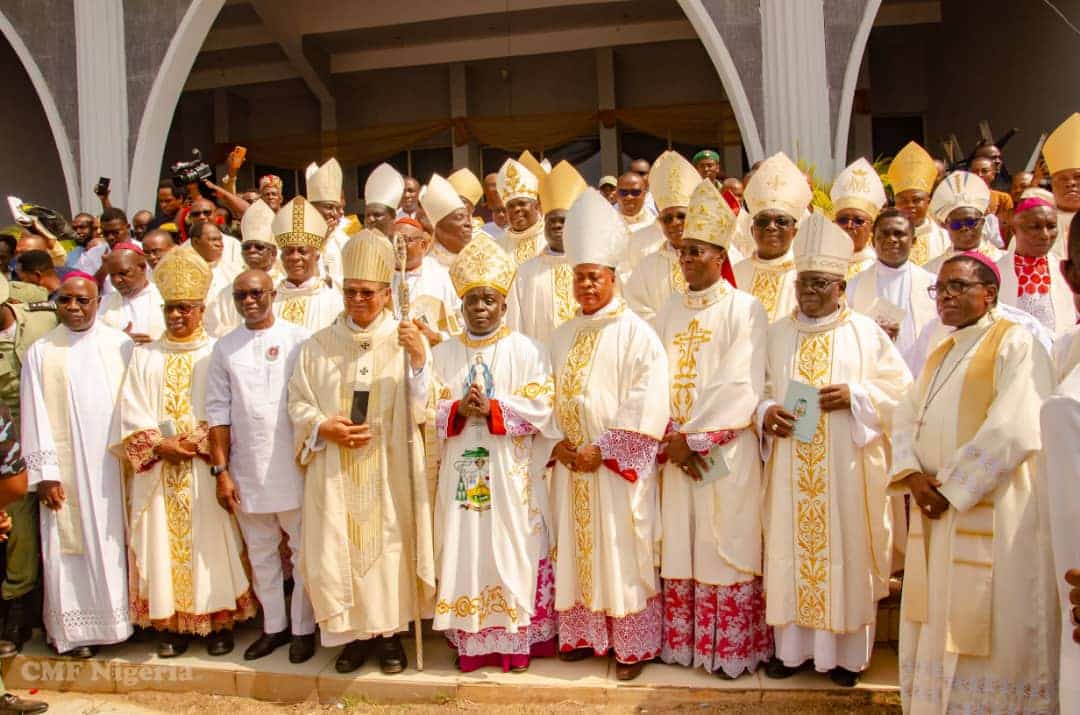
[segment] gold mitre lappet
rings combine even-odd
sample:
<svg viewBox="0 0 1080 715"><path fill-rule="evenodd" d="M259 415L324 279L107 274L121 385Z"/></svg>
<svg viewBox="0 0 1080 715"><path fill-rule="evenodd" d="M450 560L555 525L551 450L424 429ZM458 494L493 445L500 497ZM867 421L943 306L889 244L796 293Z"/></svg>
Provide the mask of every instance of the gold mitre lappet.
<svg viewBox="0 0 1080 715"><path fill-rule="evenodd" d="M382 163L373 170L365 183L364 195L366 204L378 204L395 210L399 207L404 188L404 179L400 173L387 163Z"/></svg>
<svg viewBox="0 0 1080 715"><path fill-rule="evenodd" d="M153 272L153 279L162 297L165 302L186 301L204 301L209 290L212 278L212 269L200 255L193 250L174 250L168 252L160 261Z"/></svg>
<svg viewBox="0 0 1080 715"><path fill-rule="evenodd" d="M658 210L662 211L670 207L688 206L691 195L701 180L701 176L692 164L677 152L668 150L662 153L652 165L649 175L649 189L653 196Z"/></svg>
<svg viewBox="0 0 1080 715"><path fill-rule="evenodd" d="M700 180L689 198L686 221L682 239L702 241L725 249L729 247L735 229L737 216L711 180Z"/></svg>
<svg viewBox="0 0 1080 715"><path fill-rule="evenodd" d="M987 211L991 197L989 188L983 180L974 174L966 171L955 171L946 176L934 191L930 202L929 209L931 213L939 222L944 223L950 213L957 208L973 208L983 213Z"/></svg>
<svg viewBox="0 0 1080 715"><path fill-rule="evenodd" d="M498 291L505 297L508 293L516 271L516 261L488 236L481 234L469 241L456 257L449 267L449 272L455 291L459 297L463 297L469 290L479 287L489 287Z"/></svg>
<svg viewBox="0 0 1080 715"><path fill-rule="evenodd" d="M472 171L467 168L463 168L454 172L447 177L447 181L452 185L457 192L459 196L468 201L475 207L483 197L483 185Z"/></svg>
<svg viewBox="0 0 1080 715"><path fill-rule="evenodd" d="M812 192L805 176L794 163L781 151L764 160L755 172L745 190L744 196L751 218L762 211L773 210L781 211L798 220L803 216L812 197Z"/></svg>
<svg viewBox="0 0 1080 715"><path fill-rule="evenodd" d="M507 159L500 168L497 177L497 189L502 201L506 204L515 199L522 198L538 200L538 191L539 183L538 176L514 159Z"/></svg>
<svg viewBox="0 0 1080 715"><path fill-rule="evenodd" d="M1042 151L1048 169L1051 174L1070 169L1080 168L1080 113L1074 113L1051 133L1044 143Z"/></svg>
<svg viewBox="0 0 1080 715"><path fill-rule="evenodd" d="M275 216L271 228L276 242L282 250L289 246L309 246L321 252L325 242L328 228L326 222L315 208L303 196L297 196L279 210Z"/></svg>
<svg viewBox="0 0 1080 715"><path fill-rule="evenodd" d="M447 180L436 173L432 175L428 183L421 191L419 195L419 201L433 226L453 212L465 206L456 188Z"/></svg>
<svg viewBox="0 0 1080 715"><path fill-rule="evenodd" d="M311 202L340 202L342 198L342 168L335 158L331 158L321 166L307 178L307 199Z"/></svg>
<svg viewBox="0 0 1080 715"><path fill-rule="evenodd" d="M274 237L272 226L275 216L274 211L261 199L256 199L244 213L241 219L240 225L241 241L255 241L277 247Z"/></svg>
<svg viewBox="0 0 1080 715"><path fill-rule="evenodd" d="M569 265L593 264L615 268L622 262L629 239L629 232L620 214L597 189L587 188L575 202L567 214L564 230L565 251Z"/></svg>
<svg viewBox="0 0 1080 715"><path fill-rule="evenodd" d="M887 173L887 177L893 190L894 196L908 190L919 190L928 193L932 192L937 175L937 168L930 154L916 142L912 141L902 148L896 155L891 163Z"/></svg>
<svg viewBox="0 0 1080 715"><path fill-rule="evenodd" d="M586 182L576 169L569 162L562 160L551 171L540 178L539 193L539 200L545 214L554 210L567 210L587 187Z"/></svg>
<svg viewBox="0 0 1080 715"><path fill-rule="evenodd" d="M532 173L537 179L541 179L544 175L550 171L550 162L545 169L543 162L537 160L533 154L529 150L525 150L519 157L517 161Z"/></svg>
<svg viewBox="0 0 1080 715"><path fill-rule="evenodd" d="M853 254L852 240L845 231L820 213L814 212L802 221L794 241L793 248L797 272L811 271L845 276Z"/></svg>
<svg viewBox="0 0 1080 715"><path fill-rule="evenodd" d="M377 230L366 229L361 231L347 242L342 252L343 276L344 280L360 280L391 284L396 260L395 250L389 239Z"/></svg>
<svg viewBox="0 0 1080 715"><path fill-rule="evenodd" d="M834 181L830 193L834 214L844 209L856 209L868 214L873 221L887 201L885 190L880 178L873 166L865 158L861 157L840 172Z"/></svg>

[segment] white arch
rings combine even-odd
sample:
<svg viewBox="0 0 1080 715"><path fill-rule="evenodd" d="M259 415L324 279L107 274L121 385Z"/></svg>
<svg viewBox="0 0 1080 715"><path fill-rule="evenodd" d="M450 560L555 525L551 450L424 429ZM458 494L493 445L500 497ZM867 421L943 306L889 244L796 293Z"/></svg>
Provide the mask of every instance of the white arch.
<svg viewBox="0 0 1080 715"><path fill-rule="evenodd" d="M834 165L837 172L847 165L847 148L854 94L867 42L882 0L868 0L853 41L845 71L835 132L834 151Z"/></svg>
<svg viewBox="0 0 1080 715"><path fill-rule="evenodd" d="M148 96L139 126L130 175L130 183L128 205L133 206L151 206L155 204L157 182L166 141L178 101L195 59L213 23L226 0L193 0L177 28L163 59Z"/></svg>
<svg viewBox="0 0 1080 715"><path fill-rule="evenodd" d="M760 134L741 79L725 43L712 18L706 10L701 0L677 0L704 45L719 75L729 102L731 103L748 158L751 163L765 158Z"/></svg>
<svg viewBox="0 0 1080 715"><path fill-rule="evenodd" d="M69 210L72 215L78 211L79 192L78 187L78 173L70 141L51 91L36 61L13 25L1 9L0 12L0 29L15 51L30 79L36 91L52 131L64 178L69 202Z"/></svg>

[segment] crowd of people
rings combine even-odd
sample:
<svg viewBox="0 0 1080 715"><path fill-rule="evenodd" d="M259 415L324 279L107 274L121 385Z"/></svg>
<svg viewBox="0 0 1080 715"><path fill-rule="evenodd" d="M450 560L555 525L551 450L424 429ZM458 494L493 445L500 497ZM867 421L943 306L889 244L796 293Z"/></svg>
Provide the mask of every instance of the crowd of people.
<svg viewBox="0 0 1080 715"><path fill-rule="evenodd" d="M466 168L421 183L383 163L366 180L362 216L345 216L341 168L334 159L307 167L305 196L284 197L280 178L266 175L250 193L235 191L243 152L233 152L223 181L159 189L157 210L126 215L101 192L103 211L57 223L25 204L0 244L13 271L0 281L0 504L5 504L2 657L19 652L40 617L47 642L60 654L81 659L129 638L155 642L158 657L177 657L198 637L211 657L232 651L234 626L262 612L262 633L243 654L254 661L287 644L291 663L305 662L321 646L338 647L337 672L353 672L371 656L389 674L422 657L421 620L445 635L463 672L489 666L520 673L541 655L574 661L613 654L619 680L632 680L654 659L735 679L760 668L773 679L812 669L850 688L871 662L879 601L901 589L900 680L906 712L1055 712L1080 702L1059 661L1074 664L1068 588L1079 583L1069 513L1080 410L1080 300L1080 114L1073 114L1044 142L1045 175L1017 175L1004 192L1000 150L989 143L952 172L912 141L881 174L863 158L839 172L823 206L804 172L781 152L725 179L717 152L703 149L690 160L671 150L591 189L571 163L539 161L527 151L481 181ZM0 706L39 712L42 705L7 696ZM401 642L415 628L415 655Z"/></svg>

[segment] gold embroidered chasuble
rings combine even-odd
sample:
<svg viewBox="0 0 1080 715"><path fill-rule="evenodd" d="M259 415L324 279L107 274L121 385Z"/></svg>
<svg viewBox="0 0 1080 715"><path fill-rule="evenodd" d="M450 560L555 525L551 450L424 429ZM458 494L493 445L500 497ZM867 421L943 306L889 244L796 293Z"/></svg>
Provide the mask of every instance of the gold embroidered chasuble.
<svg viewBox="0 0 1080 715"><path fill-rule="evenodd" d="M947 231L932 219L928 217L916 228L915 237L909 257L910 262L918 266L924 266L929 262L943 254L951 248L951 243Z"/></svg>
<svg viewBox="0 0 1080 715"><path fill-rule="evenodd" d="M343 312L343 297L341 291L327 285L323 279L317 276L310 279L300 286L295 286L286 280L282 280L276 287L277 294L274 300L273 309L275 317L303 327L312 332L318 331L330 325Z"/></svg>
<svg viewBox="0 0 1080 715"><path fill-rule="evenodd" d="M771 323L790 315L796 306L794 281L796 275L793 255L790 251L785 255L775 259L760 259L754 254L733 266L737 288L749 293L759 300L765 309Z"/></svg>
<svg viewBox="0 0 1080 715"><path fill-rule="evenodd" d="M124 457L134 472L129 481L129 549L131 554L132 620L137 624L202 635L255 615L257 607L242 558L243 542L233 517L219 506L216 499L216 479L210 475L205 400L207 377L213 341L201 333L188 342L176 342L166 337L133 351L121 397L121 431ZM198 444L198 457L174 465L153 457L153 449L162 439L161 426L168 424L177 434L188 435Z"/></svg>
<svg viewBox="0 0 1080 715"><path fill-rule="evenodd" d="M617 618L643 611L649 598L660 592L657 572L660 533L658 484L653 463L639 468L637 479L632 483L602 464L596 472L576 473L557 463L552 474L552 511L558 549L555 574L557 610L568 610L576 604ZM626 308L622 300L617 298L593 315L578 315L557 329L551 341L552 363L556 386L555 413L560 430L569 441L579 447L593 444L612 429L653 440L662 439L669 415L667 359L661 343L647 323Z"/></svg>
<svg viewBox="0 0 1080 715"><path fill-rule="evenodd" d="M293 423L298 459L305 472L302 548L299 565L308 588L324 644L337 644L407 629L413 615L418 589L420 613L430 618L435 582L434 574L431 507L434 485L426 477L423 438L418 426L424 419L428 394L413 394L411 406L406 401L403 349L397 343L397 322L386 310L365 330L353 330L344 314L303 345L289 386L289 415ZM367 423L371 425L372 441L363 448L351 449L317 439L318 425L330 416L350 414L354 387L370 391ZM414 430L411 474L406 446L408 430Z"/></svg>
<svg viewBox="0 0 1080 715"><path fill-rule="evenodd" d="M528 260L542 253L547 244L544 231L545 224L542 216L537 222L523 231L518 232L508 227L497 240L500 246L515 259L516 264L520 266Z"/></svg>
<svg viewBox="0 0 1080 715"><path fill-rule="evenodd" d="M726 586L747 581L761 574L762 475L756 435L750 428L764 389L767 318L760 303L747 293L733 289L723 280L703 291L671 296L653 322L667 351L671 385L671 418L679 432L690 435L730 430L738 432L734 440L712 448L709 454L721 456L731 473L709 484L699 485L672 463L664 465L661 512L663 527L662 577Z"/></svg>
<svg viewBox="0 0 1080 715"><path fill-rule="evenodd" d="M912 381L905 363L884 332L868 317L841 308L834 316L813 321L792 315L770 325L767 338L766 399L783 403L791 380L820 388L832 384L848 384L852 393L852 409L823 412L811 442L766 437L771 450L766 462L765 530L767 622L775 626L795 625L837 634L852 633L875 621L876 601L886 595L891 544L887 527L888 438L895 406Z"/></svg>
<svg viewBox="0 0 1080 715"><path fill-rule="evenodd" d="M896 417L892 490L902 494L907 488L899 483L914 470L936 475L950 507L939 520L928 520L913 504L901 616L901 687L905 710L916 713L944 713L948 711L1049 712L1056 695L1057 630L1059 626L1044 482L1035 456L1041 448L1039 409L1052 389L1052 367L1044 349L1027 330L991 313L974 325L953 332L929 357L918 382L900 403Z"/></svg>
<svg viewBox="0 0 1080 715"><path fill-rule="evenodd" d="M657 314L674 294L685 295L687 291L687 284L679 263L678 255L669 244L665 244L661 249L645 257L639 264L623 287L623 294L629 307L646 321L653 322Z"/></svg>
<svg viewBox="0 0 1080 715"><path fill-rule="evenodd" d="M874 265L876 262L876 253L871 245L867 245L863 250L853 255L845 276L846 280L851 280L855 276Z"/></svg>
<svg viewBox="0 0 1080 715"><path fill-rule="evenodd" d="M573 271L564 254L554 254L546 250L538 256L527 261L519 267L507 299L506 325L512 330L523 333L547 347L556 328L574 317L579 307L573 295Z"/></svg>

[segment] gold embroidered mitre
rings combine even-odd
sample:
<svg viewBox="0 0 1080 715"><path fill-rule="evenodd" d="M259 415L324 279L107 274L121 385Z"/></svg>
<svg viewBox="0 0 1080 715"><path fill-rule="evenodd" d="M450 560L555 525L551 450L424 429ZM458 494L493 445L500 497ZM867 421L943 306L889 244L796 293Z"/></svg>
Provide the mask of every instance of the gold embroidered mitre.
<svg viewBox="0 0 1080 715"><path fill-rule="evenodd" d="M447 216L457 210L465 207L458 191L449 181L436 173L431 178L426 186L421 191L419 195L419 201L433 226L437 224Z"/></svg>
<svg viewBox="0 0 1080 715"><path fill-rule="evenodd" d="M834 215L844 209L856 209L868 214L873 221L887 200L883 184L876 170L865 158L861 157L840 172L834 181L830 193Z"/></svg>
<svg viewBox="0 0 1080 715"><path fill-rule="evenodd" d="M478 204L483 197L483 186L477 177L467 168L463 168L454 172L447 177L447 181L451 184L460 196L475 206Z"/></svg>
<svg viewBox="0 0 1080 715"><path fill-rule="evenodd" d="M688 206L691 195L702 179L695 167L680 154L670 150L662 153L653 164L649 174L649 189L653 196L657 209L661 211L674 206Z"/></svg>
<svg viewBox="0 0 1080 715"><path fill-rule="evenodd" d="M743 194L752 218L762 211L774 210L783 212L795 219L802 218L813 195L807 178L783 152L779 152L764 160L752 176Z"/></svg>
<svg viewBox="0 0 1080 715"><path fill-rule="evenodd" d="M893 159L887 173L887 177L893 190L894 196L908 190L916 190L932 193L937 175L937 168L930 154L916 142L912 141L902 148Z"/></svg>
<svg viewBox="0 0 1080 715"><path fill-rule="evenodd" d="M485 235L481 235L474 238L459 252L449 268L450 277L457 295L462 298L470 289L480 287L490 287L500 292L503 296L507 295L516 271L516 261L492 239Z"/></svg>
<svg viewBox="0 0 1080 715"><path fill-rule="evenodd" d="M1051 174L1070 169L1080 168L1080 113L1074 113L1051 133L1044 143L1042 151L1048 168Z"/></svg>
<svg viewBox="0 0 1080 715"><path fill-rule="evenodd" d="M326 239L328 228L320 213L303 196L297 196L278 211L273 220L272 229L275 241L282 250L290 246L309 246L321 252Z"/></svg>
<svg viewBox="0 0 1080 715"><path fill-rule="evenodd" d="M944 223L950 213L957 208L973 208L985 214L989 206L990 198L990 189L983 180L974 174L964 171L955 171L946 176L934 191L930 202L929 209L931 213L939 222Z"/></svg>
<svg viewBox="0 0 1080 715"><path fill-rule="evenodd" d="M342 198L342 168L335 158L331 158L307 177L306 187L308 202L340 202Z"/></svg>
<svg viewBox="0 0 1080 715"><path fill-rule="evenodd" d="M683 236L684 240L696 240L708 243L725 249L729 247L735 229L737 216L713 182L707 179L700 181L690 196Z"/></svg>
<svg viewBox="0 0 1080 715"><path fill-rule="evenodd" d="M500 168L497 177L497 190L503 203L507 205L512 199L523 198L538 200L538 193L539 181L536 175L520 163L512 159L507 159Z"/></svg>
<svg viewBox="0 0 1080 715"><path fill-rule="evenodd" d="M539 193L540 203L545 213L555 210L567 210L587 187L585 180L571 164L564 160L558 163L550 172L542 176L540 180Z"/></svg>
<svg viewBox="0 0 1080 715"><path fill-rule="evenodd" d="M539 161L532 155L530 151L526 150L518 157L517 161L536 177L539 180L550 171L550 163L545 167L543 162Z"/></svg>
<svg viewBox="0 0 1080 715"><path fill-rule="evenodd" d="M361 231L347 242L342 252L343 274L344 280L360 280L391 284L396 260L395 250L389 239L377 230L366 229Z"/></svg>
<svg viewBox="0 0 1080 715"><path fill-rule="evenodd" d="M801 223L794 241L793 248L797 272L811 271L829 273L844 277L853 256L853 248L851 239L845 231L820 213L814 212Z"/></svg>
<svg viewBox="0 0 1080 715"><path fill-rule="evenodd" d="M212 279L212 270L208 263L194 250L174 250L168 252L160 261L153 272L153 279L162 297L165 302L184 301L205 301Z"/></svg>
<svg viewBox="0 0 1080 715"><path fill-rule="evenodd" d="M245 211L241 219L240 225L241 241L253 241L276 246L272 226L276 213L261 199L257 199Z"/></svg>
<svg viewBox="0 0 1080 715"><path fill-rule="evenodd" d="M366 204L378 204L396 210L399 206L404 190L404 179L400 173L387 163L382 163L373 170L365 183L364 195Z"/></svg>

